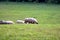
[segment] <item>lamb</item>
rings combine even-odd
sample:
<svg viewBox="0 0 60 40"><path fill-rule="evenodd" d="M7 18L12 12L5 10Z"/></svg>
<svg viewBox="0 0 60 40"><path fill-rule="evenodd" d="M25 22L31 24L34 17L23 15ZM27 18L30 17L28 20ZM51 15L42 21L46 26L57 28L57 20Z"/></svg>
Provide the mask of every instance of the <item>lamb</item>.
<svg viewBox="0 0 60 40"><path fill-rule="evenodd" d="M22 20L17 20L16 22L20 24L24 24L24 21Z"/></svg>

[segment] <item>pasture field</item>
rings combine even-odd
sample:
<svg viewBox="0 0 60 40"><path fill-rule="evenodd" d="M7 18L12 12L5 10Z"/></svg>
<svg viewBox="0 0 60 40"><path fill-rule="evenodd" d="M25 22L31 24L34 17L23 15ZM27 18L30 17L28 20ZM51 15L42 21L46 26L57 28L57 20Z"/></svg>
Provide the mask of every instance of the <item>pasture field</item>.
<svg viewBox="0 0 60 40"><path fill-rule="evenodd" d="M4 24L0 24L0 40L60 40L60 5L54 4L49 4L35 3L11 3L13 2L9 3L2 3L1 1L0 6L0 20L11 20L15 22L15 24L8 25L6 24L2 25ZM39 24L18 24L17 25L16 20L21 19L27 18L28 17L33 17L37 19Z"/></svg>

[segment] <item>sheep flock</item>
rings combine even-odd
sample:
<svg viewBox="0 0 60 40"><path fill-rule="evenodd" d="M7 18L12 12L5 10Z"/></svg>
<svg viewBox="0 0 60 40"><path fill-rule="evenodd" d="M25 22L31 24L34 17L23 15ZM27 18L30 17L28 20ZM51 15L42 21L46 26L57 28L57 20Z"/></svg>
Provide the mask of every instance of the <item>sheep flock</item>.
<svg viewBox="0 0 60 40"><path fill-rule="evenodd" d="M34 18L26 18L22 20L16 20L16 22L14 23L13 21L9 20L0 20L0 24L15 24L15 23L20 24L38 24L38 21Z"/></svg>

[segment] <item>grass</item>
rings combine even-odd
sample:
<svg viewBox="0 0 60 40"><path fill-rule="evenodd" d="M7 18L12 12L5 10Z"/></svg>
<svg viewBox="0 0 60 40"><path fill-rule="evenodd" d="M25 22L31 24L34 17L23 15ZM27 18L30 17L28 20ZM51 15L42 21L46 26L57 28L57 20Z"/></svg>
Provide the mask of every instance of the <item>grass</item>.
<svg viewBox="0 0 60 40"><path fill-rule="evenodd" d="M27 17L34 17L40 22L38 23L47 24L60 24L60 5L56 5L48 4L33 4L27 3L29 4L25 3L26 4L22 3L16 3L18 4L14 3L16 4L13 3L9 4L11 3L7 4L2 4L1 2L0 7L0 20L4 20L2 19L7 20L11 20L16 21L18 19L23 19Z"/></svg>
<svg viewBox="0 0 60 40"><path fill-rule="evenodd" d="M0 40L59 40L60 38L60 31L59 33L60 29L60 25L58 23L57 25L51 24L45 24L35 25L31 24L33 25L29 24L24 24L26 25L22 24L18 24L14 25L0 25Z"/></svg>
<svg viewBox="0 0 60 40"><path fill-rule="evenodd" d="M34 3L7 3L9 4L5 3L0 3L0 20L11 20L15 22L16 23L16 20L21 19L23 19L27 17L33 17L37 19L39 24L16 24L7 25L3 24L5 25L0 25L0 40L60 40L60 5L50 4L42 4L36 3L38 4Z"/></svg>

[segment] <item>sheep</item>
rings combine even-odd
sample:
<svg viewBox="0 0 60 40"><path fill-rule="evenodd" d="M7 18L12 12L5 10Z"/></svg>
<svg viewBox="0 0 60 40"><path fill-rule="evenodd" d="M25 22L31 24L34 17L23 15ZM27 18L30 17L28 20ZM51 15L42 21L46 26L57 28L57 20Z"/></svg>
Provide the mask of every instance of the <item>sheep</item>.
<svg viewBox="0 0 60 40"><path fill-rule="evenodd" d="M14 24L14 22L12 21L3 21L4 24Z"/></svg>
<svg viewBox="0 0 60 40"><path fill-rule="evenodd" d="M2 20L1 19L0 24L14 24L14 22L12 21L8 21Z"/></svg>
<svg viewBox="0 0 60 40"><path fill-rule="evenodd" d="M33 24L38 24L38 21L34 18L25 18L24 20L25 22L23 23L25 23L28 24L26 23Z"/></svg>
<svg viewBox="0 0 60 40"><path fill-rule="evenodd" d="M22 20L17 20L16 22L20 24L24 24L24 21Z"/></svg>

